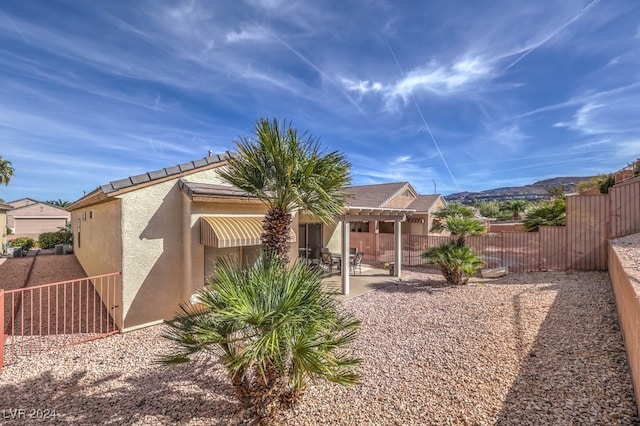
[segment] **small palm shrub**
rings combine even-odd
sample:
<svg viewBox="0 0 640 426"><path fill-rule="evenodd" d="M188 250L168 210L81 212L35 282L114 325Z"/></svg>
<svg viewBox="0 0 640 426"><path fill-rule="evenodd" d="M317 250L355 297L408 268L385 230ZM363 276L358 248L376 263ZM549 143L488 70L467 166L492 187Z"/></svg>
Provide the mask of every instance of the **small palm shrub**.
<svg viewBox="0 0 640 426"><path fill-rule="evenodd" d="M174 320L167 322L170 330L165 337L175 342L175 353L162 357L161 362L171 364L186 362L203 353L219 357L225 367L240 402L254 413L256 422L262 424L273 424L282 412L297 403L310 379L322 379L345 385L355 384L359 378L354 369L362 361L349 356L345 348L354 340L360 323L351 316L341 312L334 296L324 291L320 280L320 271L303 262L298 262L288 269L275 257L262 255L253 267L242 270L228 260L218 261L215 275L210 278L207 286L200 292L198 305L182 305L181 310Z"/></svg>
<svg viewBox="0 0 640 426"><path fill-rule="evenodd" d="M454 285L467 284L470 277L474 275L483 264L482 259L477 255L467 246L461 246L454 242L448 242L436 247L431 247L422 254L422 258L427 259L428 263L433 263L439 266L447 282Z"/></svg>

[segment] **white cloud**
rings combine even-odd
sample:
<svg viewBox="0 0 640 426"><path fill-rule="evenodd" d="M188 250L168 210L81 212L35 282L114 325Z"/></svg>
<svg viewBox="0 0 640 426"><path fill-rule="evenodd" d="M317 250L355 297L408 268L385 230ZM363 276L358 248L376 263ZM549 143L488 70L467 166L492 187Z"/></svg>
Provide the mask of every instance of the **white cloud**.
<svg viewBox="0 0 640 426"><path fill-rule="evenodd" d="M246 27L242 26L239 31L231 31L227 33L226 37L226 41L231 43L244 42L249 41L254 42L258 41L261 42L270 41L271 38L269 32L265 28L261 26L254 25Z"/></svg>
<svg viewBox="0 0 640 426"><path fill-rule="evenodd" d="M364 95L372 92L375 93L379 92L383 89L383 85L379 82L372 82L368 80L364 80L356 81L345 78L342 78L341 80L347 90L359 93L359 94Z"/></svg>
<svg viewBox="0 0 640 426"><path fill-rule="evenodd" d="M479 58L463 59L447 66L436 62L432 62L423 67L412 70L403 78L387 89L387 97L392 98L401 98L405 100L416 92L423 91L443 96L458 93L470 88L473 85L484 81L490 76L491 68L487 63Z"/></svg>

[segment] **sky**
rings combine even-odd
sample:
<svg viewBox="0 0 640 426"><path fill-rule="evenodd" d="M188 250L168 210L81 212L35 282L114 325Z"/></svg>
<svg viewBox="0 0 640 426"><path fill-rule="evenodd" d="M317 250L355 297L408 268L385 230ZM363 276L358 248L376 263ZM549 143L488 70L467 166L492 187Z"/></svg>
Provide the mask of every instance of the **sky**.
<svg viewBox="0 0 640 426"><path fill-rule="evenodd" d="M251 135L259 117L290 121L295 128L319 139L326 152L340 150L350 160L353 185L409 181L420 194L449 193L522 185L557 176L587 176L616 171L640 156L640 0L458 0L422 1L334 0L322 1L268 0L194 1L129 0L61 1L9 0L0 3L0 156L12 162L16 174L8 186L0 186L0 198L10 201L22 198L75 201L104 183L205 157L209 150L219 154L233 149L237 138Z"/></svg>

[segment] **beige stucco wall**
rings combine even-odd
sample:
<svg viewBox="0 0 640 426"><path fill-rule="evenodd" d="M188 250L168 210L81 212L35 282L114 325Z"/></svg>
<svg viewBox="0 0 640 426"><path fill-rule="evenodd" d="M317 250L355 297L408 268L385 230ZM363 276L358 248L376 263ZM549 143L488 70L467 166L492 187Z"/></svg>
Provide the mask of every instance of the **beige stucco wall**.
<svg viewBox="0 0 640 426"><path fill-rule="evenodd" d="M88 276L93 276L117 272L121 272L122 258L121 219L121 201L116 199L109 202L74 211L71 215L71 220L73 236L74 253ZM114 303L118 308L112 310L114 319L118 327L122 329L122 299L121 294L118 290ZM80 238L78 238L78 226L80 226ZM106 296L102 296L106 301Z"/></svg>
<svg viewBox="0 0 640 426"><path fill-rule="evenodd" d="M191 202L185 194L185 214L183 217L183 222L186 227L185 247L187 248L184 253L185 276L182 296L183 300L188 300L191 295L195 293L204 285L205 277L205 247L200 241L200 217L205 216L227 216L231 215L242 216L257 216L266 214L266 208L261 204L249 203L229 204L205 203L199 203ZM295 246L296 242L291 245ZM295 253L297 256L297 249Z"/></svg>
<svg viewBox="0 0 640 426"><path fill-rule="evenodd" d="M123 260L122 265L124 330L148 324L173 317L182 298L183 268L183 237L182 212L183 194L180 190L177 179L173 179L123 194L121 198L122 202L122 246Z"/></svg>

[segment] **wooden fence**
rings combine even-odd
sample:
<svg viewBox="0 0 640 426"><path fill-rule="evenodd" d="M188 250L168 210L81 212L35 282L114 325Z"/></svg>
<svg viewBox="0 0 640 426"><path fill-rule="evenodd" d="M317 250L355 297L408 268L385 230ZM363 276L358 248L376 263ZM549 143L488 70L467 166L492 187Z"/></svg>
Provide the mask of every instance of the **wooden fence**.
<svg viewBox="0 0 640 426"><path fill-rule="evenodd" d="M607 270L607 241L612 238L640 232L640 176L617 185L609 189L609 194L576 196L566 197L566 226L540 227L539 232L507 232L468 237L466 242L474 251L482 256L487 267L508 267L511 272L522 272L556 270ZM350 236L351 246L365 253L365 260L380 262L394 262L394 234L379 233L381 234L352 232ZM442 236L402 235L402 265L413 266L425 264L420 254L430 247L437 246L451 238Z"/></svg>

